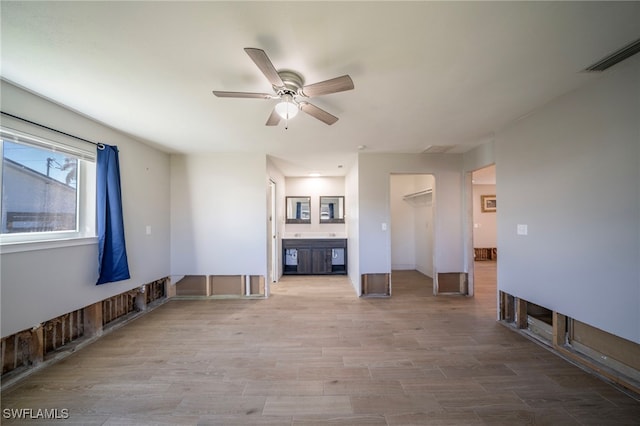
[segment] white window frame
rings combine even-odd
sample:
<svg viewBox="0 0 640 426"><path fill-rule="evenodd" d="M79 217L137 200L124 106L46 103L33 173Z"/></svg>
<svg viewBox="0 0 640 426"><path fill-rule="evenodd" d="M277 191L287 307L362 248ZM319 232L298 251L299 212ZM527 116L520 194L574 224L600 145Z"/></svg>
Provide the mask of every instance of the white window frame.
<svg viewBox="0 0 640 426"><path fill-rule="evenodd" d="M10 140L32 146L69 154L78 159L78 170L76 191L77 201L76 230L70 231L31 232L10 234L0 234L0 254L6 253L76 245L91 244L96 242L96 213L95 209L96 191L96 146L89 143L74 139L50 130L3 116L0 131L3 140ZM0 162L0 189L2 182L2 162ZM0 151L4 143L0 140Z"/></svg>

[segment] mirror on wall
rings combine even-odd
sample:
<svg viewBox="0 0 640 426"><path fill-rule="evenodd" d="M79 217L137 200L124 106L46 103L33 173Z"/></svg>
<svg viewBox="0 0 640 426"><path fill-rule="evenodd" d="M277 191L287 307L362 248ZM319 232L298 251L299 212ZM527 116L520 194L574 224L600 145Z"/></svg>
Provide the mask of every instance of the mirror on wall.
<svg viewBox="0 0 640 426"><path fill-rule="evenodd" d="M320 196L320 223L344 223L345 219L344 210L344 196Z"/></svg>
<svg viewBox="0 0 640 426"><path fill-rule="evenodd" d="M311 224L311 197L300 196L302 197L286 197L286 223Z"/></svg>

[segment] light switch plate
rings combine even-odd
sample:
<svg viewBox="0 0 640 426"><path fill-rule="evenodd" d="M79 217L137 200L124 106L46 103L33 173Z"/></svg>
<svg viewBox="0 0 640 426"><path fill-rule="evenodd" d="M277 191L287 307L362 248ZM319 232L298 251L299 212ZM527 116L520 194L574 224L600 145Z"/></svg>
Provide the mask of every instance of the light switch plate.
<svg viewBox="0 0 640 426"><path fill-rule="evenodd" d="M517 227L517 235L528 235L528 226L525 224L518 224Z"/></svg>

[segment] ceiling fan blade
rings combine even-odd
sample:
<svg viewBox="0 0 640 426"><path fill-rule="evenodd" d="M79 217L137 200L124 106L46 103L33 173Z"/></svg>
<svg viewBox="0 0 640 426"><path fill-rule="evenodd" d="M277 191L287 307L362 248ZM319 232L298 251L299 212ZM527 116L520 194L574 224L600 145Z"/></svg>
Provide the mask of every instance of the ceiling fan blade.
<svg viewBox="0 0 640 426"><path fill-rule="evenodd" d="M242 92L217 91L213 91L213 94L218 97L242 98L251 98L272 99L276 97L271 94L262 93Z"/></svg>
<svg viewBox="0 0 640 426"><path fill-rule="evenodd" d="M280 76L265 52L263 50L255 48L244 48L245 52L249 55L254 62L273 86L280 87L284 86L284 82L282 80Z"/></svg>
<svg viewBox="0 0 640 426"><path fill-rule="evenodd" d="M339 77L305 86L303 88L303 94L309 97L334 93L354 89L354 85L352 80L349 75L344 75Z"/></svg>
<svg viewBox="0 0 640 426"><path fill-rule="evenodd" d="M299 104L302 111L327 124L331 125L338 121L338 117L336 117L322 109L314 105L307 102L300 102Z"/></svg>
<svg viewBox="0 0 640 426"><path fill-rule="evenodd" d="M281 118L274 108L271 113L266 123L267 126L277 126L279 123Z"/></svg>

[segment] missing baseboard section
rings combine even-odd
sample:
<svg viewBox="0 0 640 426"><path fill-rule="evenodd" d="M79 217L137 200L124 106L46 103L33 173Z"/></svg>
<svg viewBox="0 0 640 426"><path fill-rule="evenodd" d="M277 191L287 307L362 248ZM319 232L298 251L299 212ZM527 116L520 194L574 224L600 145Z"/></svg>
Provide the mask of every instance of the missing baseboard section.
<svg viewBox="0 0 640 426"><path fill-rule="evenodd" d="M204 275L188 275L183 277L179 280L175 282L175 295L179 297L182 296L204 296L208 295L208 290L207 277Z"/></svg>
<svg viewBox="0 0 640 426"><path fill-rule="evenodd" d="M640 345L631 341L624 339L578 321L572 319L570 325L568 343L577 351L589 356L593 357L605 365L611 363L612 367L618 364L624 365L626 370L633 375L636 380L640 381Z"/></svg>
<svg viewBox="0 0 640 426"><path fill-rule="evenodd" d="M468 294L468 274L464 272L450 272L446 273L437 273L438 283L437 281L438 294L460 294L464 295Z"/></svg>
<svg viewBox="0 0 640 426"><path fill-rule="evenodd" d="M606 380L640 396L640 345L571 318L562 314L519 298L504 292L500 292L500 322L512 329L548 348L555 353Z"/></svg>
<svg viewBox="0 0 640 426"><path fill-rule="evenodd" d="M209 278L209 289L208 296L229 295L240 296L245 294L243 275L211 275Z"/></svg>
<svg viewBox="0 0 640 426"><path fill-rule="evenodd" d="M179 279L175 284L175 296L179 298L197 298L201 297L210 298L230 298L253 297L258 296L265 297L265 277L260 275L186 275Z"/></svg>
<svg viewBox="0 0 640 426"><path fill-rule="evenodd" d="M97 340L102 336L119 328L165 303L168 299L166 295L171 281L166 277L62 315L28 329L2 338L0 355L2 370L1 390L6 390L34 372L65 358L77 350Z"/></svg>
<svg viewBox="0 0 640 426"><path fill-rule="evenodd" d="M387 297L391 295L390 288L390 273L373 273L371 274L364 274L361 276L362 296Z"/></svg>

